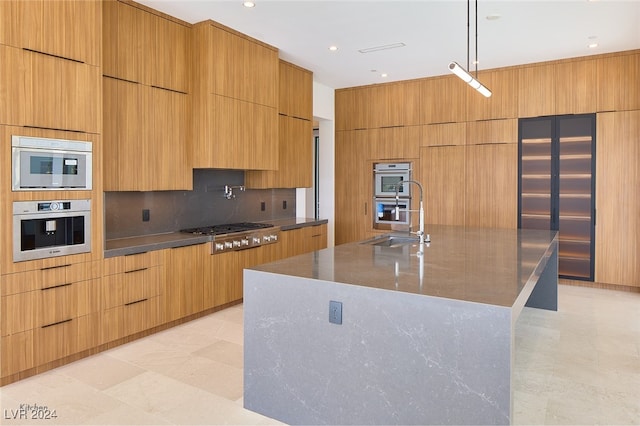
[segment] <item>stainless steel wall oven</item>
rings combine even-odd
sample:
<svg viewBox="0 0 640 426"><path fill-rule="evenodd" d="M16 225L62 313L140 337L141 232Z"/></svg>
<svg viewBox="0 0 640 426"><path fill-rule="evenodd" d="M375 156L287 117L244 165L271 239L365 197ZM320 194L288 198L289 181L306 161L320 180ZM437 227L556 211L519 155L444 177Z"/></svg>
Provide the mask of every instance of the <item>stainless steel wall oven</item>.
<svg viewBox="0 0 640 426"><path fill-rule="evenodd" d="M82 253L91 251L91 200L42 201L22 201L13 203L13 261L15 262Z"/></svg>

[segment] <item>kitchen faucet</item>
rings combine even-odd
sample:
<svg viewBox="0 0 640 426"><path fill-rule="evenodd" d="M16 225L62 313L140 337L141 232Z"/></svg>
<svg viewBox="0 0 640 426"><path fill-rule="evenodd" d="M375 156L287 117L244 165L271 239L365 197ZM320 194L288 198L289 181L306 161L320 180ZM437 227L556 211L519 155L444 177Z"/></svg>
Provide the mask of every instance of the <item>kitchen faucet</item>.
<svg viewBox="0 0 640 426"><path fill-rule="evenodd" d="M229 200L236 197L233 193L233 189L238 189L241 191L245 191L245 189L244 185L234 186L225 185L224 188L224 197Z"/></svg>
<svg viewBox="0 0 640 426"><path fill-rule="evenodd" d="M420 244L424 246L425 242L430 242L430 237L427 235L425 239L424 224L424 217L423 194L423 189L422 185L418 182L413 180L407 180L405 181L400 181L398 185L396 185L395 192L396 208L395 210L396 220L399 220L399 191L403 184L407 183L411 183L415 184L419 187L420 191L419 216L419 231L415 233L419 236ZM412 210L406 210L409 212Z"/></svg>

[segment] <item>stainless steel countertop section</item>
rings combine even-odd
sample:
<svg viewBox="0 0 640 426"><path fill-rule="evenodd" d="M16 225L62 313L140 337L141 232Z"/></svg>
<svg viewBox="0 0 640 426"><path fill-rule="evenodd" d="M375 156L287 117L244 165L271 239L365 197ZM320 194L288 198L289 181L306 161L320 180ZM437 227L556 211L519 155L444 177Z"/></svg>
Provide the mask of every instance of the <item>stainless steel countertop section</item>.
<svg viewBox="0 0 640 426"><path fill-rule="evenodd" d="M308 278L353 285L502 306L513 307L524 286L536 282L547 261L557 247L557 231L475 228L428 225L425 230L431 237L431 243L424 247L424 255L418 256L418 244L395 247L381 247L359 242L346 244L257 266L249 269L278 274Z"/></svg>
<svg viewBox="0 0 640 426"><path fill-rule="evenodd" d="M178 232L172 232L160 234L146 235L108 240L106 241L105 246L104 257L108 258L170 248L206 243L214 240L214 237L205 235L195 235ZM264 223L270 223L284 231L310 226L328 223L328 220L318 220L307 218L293 218L289 219L282 219L270 221L264 221Z"/></svg>

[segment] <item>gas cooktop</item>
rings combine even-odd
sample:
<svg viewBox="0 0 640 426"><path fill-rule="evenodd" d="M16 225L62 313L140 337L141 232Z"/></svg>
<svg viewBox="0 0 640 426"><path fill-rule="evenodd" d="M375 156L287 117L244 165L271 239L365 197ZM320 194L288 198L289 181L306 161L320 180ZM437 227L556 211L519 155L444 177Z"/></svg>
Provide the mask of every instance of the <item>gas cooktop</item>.
<svg viewBox="0 0 640 426"><path fill-rule="evenodd" d="M242 222L240 223L224 224L192 228L180 230L180 232L201 235L218 235L250 231L273 227L273 225L264 223Z"/></svg>

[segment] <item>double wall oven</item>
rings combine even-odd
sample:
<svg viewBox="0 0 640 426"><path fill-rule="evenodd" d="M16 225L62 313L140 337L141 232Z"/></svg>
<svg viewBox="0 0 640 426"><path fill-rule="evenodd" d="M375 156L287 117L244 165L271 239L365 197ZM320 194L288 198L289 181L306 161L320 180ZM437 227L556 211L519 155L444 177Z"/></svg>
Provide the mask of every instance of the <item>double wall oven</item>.
<svg viewBox="0 0 640 426"><path fill-rule="evenodd" d="M411 185L402 185L402 182L411 180L411 163L404 162L402 163L374 163L373 178L374 191L373 214L373 229L396 230L405 230L411 223Z"/></svg>

